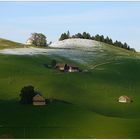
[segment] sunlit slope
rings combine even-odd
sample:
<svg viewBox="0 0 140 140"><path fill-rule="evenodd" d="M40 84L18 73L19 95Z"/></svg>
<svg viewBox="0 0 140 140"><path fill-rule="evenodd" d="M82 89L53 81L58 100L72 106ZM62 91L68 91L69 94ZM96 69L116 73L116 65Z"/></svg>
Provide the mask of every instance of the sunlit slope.
<svg viewBox="0 0 140 140"><path fill-rule="evenodd" d="M77 38L79 39L67 39L60 41L52 42L54 43L50 44L51 47L58 48L83 48L81 47L86 48L97 46L101 46L100 42L92 40L87 39L83 39Z"/></svg>
<svg viewBox="0 0 140 140"><path fill-rule="evenodd" d="M91 67L93 64L97 64L106 62L109 63L116 60L122 58L120 57L127 58L134 58L139 57L138 53L135 53L131 51L126 50L122 48L115 47L115 46L100 42L86 39L66 39L66 40L55 42L51 44L51 48L55 48L55 50L54 54L65 57L66 58L76 61L82 64L85 64L88 68L91 64ZM62 49L57 49L60 48Z"/></svg>
<svg viewBox="0 0 140 140"><path fill-rule="evenodd" d="M136 56L138 57L137 53L132 52L121 48L116 47L112 45L108 45L108 44L92 40L84 39L65 39L67 40L59 41L55 42L50 45L48 49L38 48L31 47L17 48L9 48L0 50L0 53L4 54L19 55L36 55L40 54L45 55L50 55L54 56L64 57L68 59L74 60L81 64L88 63L98 60L101 61L102 59L108 61L108 60L117 59L117 58L122 56L131 57Z"/></svg>
<svg viewBox="0 0 140 140"><path fill-rule="evenodd" d="M24 47L24 44L23 44L16 42L5 39L0 38L0 49L11 48L19 48Z"/></svg>

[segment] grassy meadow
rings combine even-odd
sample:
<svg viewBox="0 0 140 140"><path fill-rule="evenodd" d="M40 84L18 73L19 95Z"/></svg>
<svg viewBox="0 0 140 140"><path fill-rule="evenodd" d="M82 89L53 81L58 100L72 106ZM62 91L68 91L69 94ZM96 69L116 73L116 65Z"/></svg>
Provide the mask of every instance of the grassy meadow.
<svg viewBox="0 0 140 140"><path fill-rule="evenodd" d="M58 56L35 55L29 56L25 55L21 56L11 55L4 55L0 54L0 137L4 135L10 136L12 138L140 138L140 131L139 127L140 123L140 80L140 62L139 55L117 48L112 48L108 45L104 45L104 54L102 58L95 57L91 57L89 63L83 64L77 62L70 59ZM21 88L27 85L32 85L47 98L58 99L50 103L44 106L23 105L19 103L19 96ZM46 68L43 64L49 64L53 58L60 62L74 63L83 69L88 69L88 72L70 73L60 72L50 68ZM131 97L134 102L125 104L118 103L118 98L122 95L127 95ZM110 62L93 68L95 65L104 63L109 61ZM96 54L100 56L100 53Z"/></svg>
<svg viewBox="0 0 140 140"><path fill-rule="evenodd" d="M25 46L24 44L16 42L9 40L1 38L0 39L0 49L13 48L21 48Z"/></svg>

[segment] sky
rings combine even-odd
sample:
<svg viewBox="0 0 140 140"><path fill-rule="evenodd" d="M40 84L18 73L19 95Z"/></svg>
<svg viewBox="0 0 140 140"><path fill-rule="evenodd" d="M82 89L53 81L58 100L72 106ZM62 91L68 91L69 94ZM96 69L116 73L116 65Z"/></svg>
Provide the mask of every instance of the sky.
<svg viewBox="0 0 140 140"><path fill-rule="evenodd" d="M127 42L130 46L130 47L134 48L138 51L140 51L140 2L121 2L123 1L118 2L112 1L114 2L107 2L103 1L95 2L96 1L88 2L84 1L80 2L78 1L72 2L48 2L50 1L42 2L19 2L21 1L15 2L4 2L0 1L0 38L4 38L19 42L25 43L32 33L36 32L45 34L48 42L53 41L51 42L57 41L61 34L61 33L66 32L69 30L71 35L80 32L88 32L92 35L101 34L105 36L108 36L114 40L112 41L118 40L122 42Z"/></svg>

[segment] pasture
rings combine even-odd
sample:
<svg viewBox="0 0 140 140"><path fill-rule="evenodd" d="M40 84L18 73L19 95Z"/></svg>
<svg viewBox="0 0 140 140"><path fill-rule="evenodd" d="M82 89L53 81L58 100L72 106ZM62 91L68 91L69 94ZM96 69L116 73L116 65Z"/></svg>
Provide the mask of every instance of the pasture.
<svg viewBox="0 0 140 140"><path fill-rule="evenodd" d="M139 127L140 123L140 114L139 110L140 106L140 66L140 62L139 55L134 54L119 48L112 48L106 45L104 48L103 54L97 50L93 50L93 57L92 52L88 53L83 53L78 59L84 60L85 63L82 63L73 58L78 55L71 53L71 54L67 51L69 58L62 55L5 55L0 54L0 139L3 135L15 138L140 138L140 131ZM19 96L21 88L28 85L32 85L48 99L58 99L44 106L23 105L19 103ZM83 69L87 69L87 72L71 73L60 72L54 69L46 68L43 64L50 64L53 58L60 62L71 63L76 65ZM127 95L132 98L133 102L126 104L118 103L118 98L122 95Z"/></svg>

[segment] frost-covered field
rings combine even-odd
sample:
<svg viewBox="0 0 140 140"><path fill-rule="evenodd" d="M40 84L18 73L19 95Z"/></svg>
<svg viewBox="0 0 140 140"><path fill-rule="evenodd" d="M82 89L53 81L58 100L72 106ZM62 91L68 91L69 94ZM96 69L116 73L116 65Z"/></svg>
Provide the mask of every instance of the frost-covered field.
<svg viewBox="0 0 140 140"><path fill-rule="evenodd" d="M43 54L49 52L49 49L45 49L37 48L29 47L31 48L21 48L7 49L0 50L1 55L2 54L17 55L30 55Z"/></svg>
<svg viewBox="0 0 140 140"><path fill-rule="evenodd" d="M91 59L93 62L94 58L95 60L101 58L105 55L103 48L99 42L85 39L66 39L68 40L60 41L56 42L51 44L49 49L35 48L32 47L28 48L22 48L6 49L0 50L1 55L2 54L15 55L46 55L50 56L51 55L63 57L68 58L68 59L76 61L80 63L89 63Z"/></svg>
<svg viewBox="0 0 140 140"><path fill-rule="evenodd" d="M2 54L15 55L44 55L53 56L51 55L62 57L68 58L68 59L76 61L80 63L88 63L92 58L92 60L96 58L96 59L103 56L104 55L103 52L100 52L100 56L98 52L99 51L91 50L91 51L83 49L52 49L54 48L50 49L46 49L34 48L17 48L13 49L8 49L0 50L1 55Z"/></svg>
<svg viewBox="0 0 140 140"><path fill-rule="evenodd" d="M55 42L50 45L51 47L60 48L89 48L98 46L99 48L101 46L100 42L92 40L86 39L65 39L67 40L59 41Z"/></svg>

